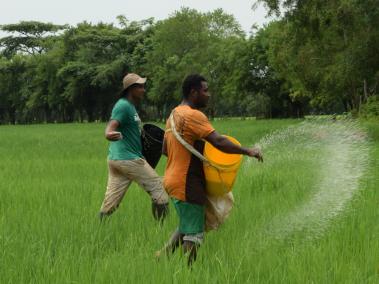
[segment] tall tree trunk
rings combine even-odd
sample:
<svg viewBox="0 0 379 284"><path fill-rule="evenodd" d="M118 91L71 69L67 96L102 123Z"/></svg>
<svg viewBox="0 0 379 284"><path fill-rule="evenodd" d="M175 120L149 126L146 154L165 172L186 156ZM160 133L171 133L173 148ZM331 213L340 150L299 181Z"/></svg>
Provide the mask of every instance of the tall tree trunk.
<svg viewBox="0 0 379 284"><path fill-rule="evenodd" d="M367 88L367 83L366 79L364 79L363 84L364 98L364 102L366 102L368 97Z"/></svg>
<svg viewBox="0 0 379 284"><path fill-rule="evenodd" d="M50 123L52 122L51 111L51 110L48 104L46 103L44 107L45 121L45 122Z"/></svg>
<svg viewBox="0 0 379 284"><path fill-rule="evenodd" d="M75 113L75 109L73 108L74 107L68 106L64 108L64 112L63 119L64 122L73 122L74 120Z"/></svg>
<svg viewBox="0 0 379 284"><path fill-rule="evenodd" d="M9 118L11 124L16 124L16 109L14 107L10 107L8 110Z"/></svg>
<svg viewBox="0 0 379 284"><path fill-rule="evenodd" d="M342 103L344 107L344 111L347 112L348 112L348 104L346 100L344 99L342 99Z"/></svg>
<svg viewBox="0 0 379 284"><path fill-rule="evenodd" d="M104 122L108 121L108 117L107 108L106 106L103 106L101 112L101 121Z"/></svg>
<svg viewBox="0 0 379 284"><path fill-rule="evenodd" d="M86 110L87 117L87 121L89 122L93 122L94 120L94 113L92 108L90 108Z"/></svg>

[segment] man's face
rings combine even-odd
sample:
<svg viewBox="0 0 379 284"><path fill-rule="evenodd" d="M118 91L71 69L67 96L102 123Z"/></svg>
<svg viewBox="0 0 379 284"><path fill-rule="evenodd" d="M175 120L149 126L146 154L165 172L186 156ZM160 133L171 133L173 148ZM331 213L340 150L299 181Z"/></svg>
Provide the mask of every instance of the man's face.
<svg viewBox="0 0 379 284"><path fill-rule="evenodd" d="M136 84L131 88L130 93L130 94L133 98L133 99L136 103L140 103L142 100L144 96L145 91L145 87L144 84Z"/></svg>
<svg viewBox="0 0 379 284"><path fill-rule="evenodd" d="M200 90L196 92L195 98L194 100L196 107L200 108L204 108L207 106L210 96L210 94L208 88L208 83L204 81L202 81Z"/></svg>

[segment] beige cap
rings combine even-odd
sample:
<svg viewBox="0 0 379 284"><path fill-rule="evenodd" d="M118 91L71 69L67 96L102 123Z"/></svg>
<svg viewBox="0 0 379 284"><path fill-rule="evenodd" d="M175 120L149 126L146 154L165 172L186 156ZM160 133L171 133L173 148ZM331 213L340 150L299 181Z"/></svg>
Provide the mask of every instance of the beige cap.
<svg viewBox="0 0 379 284"><path fill-rule="evenodd" d="M131 86L131 85L136 84L144 84L146 82L147 78L143 78L138 75L134 73L128 73L123 79L123 88L124 90Z"/></svg>

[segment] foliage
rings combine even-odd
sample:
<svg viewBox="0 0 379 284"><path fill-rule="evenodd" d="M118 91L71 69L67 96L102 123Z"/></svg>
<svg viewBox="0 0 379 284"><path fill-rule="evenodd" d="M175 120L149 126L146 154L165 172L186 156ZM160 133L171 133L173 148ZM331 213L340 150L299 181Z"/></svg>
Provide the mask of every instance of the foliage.
<svg viewBox="0 0 379 284"><path fill-rule="evenodd" d="M275 24L280 26L272 39L274 45L271 63L291 87L291 92L298 93L310 99L311 106L322 111L332 110L339 111L357 110L361 102L377 92L379 64L379 33L377 26L379 19L379 7L376 0L360 1L350 0L327 1L315 0L307 1L293 0L261 0L267 5L270 13L282 14L282 18Z"/></svg>
<svg viewBox="0 0 379 284"><path fill-rule="evenodd" d="M3 54L9 57L19 52L32 55L36 54L40 54L48 50L54 42L55 37L54 36L56 33L68 27L64 25L55 25L51 23L46 23L34 21L21 21L20 23L4 25L0 26L1 30L8 33L13 34L0 39L0 47L4 47Z"/></svg>
<svg viewBox="0 0 379 284"><path fill-rule="evenodd" d="M164 20L156 22L152 19L130 22L123 16L117 17L117 24L83 22L75 26L57 25L32 21L0 26L8 35L0 39L0 123L61 122L107 120L112 106L117 99L123 76L130 71L148 77L147 96L139 111L144 119L165 119L173 107L181 101L181 83L185 76L191 73L201 73L208 79L212 98L207 112L211 116L255 116L260 118L301 117L310 113L326 113L359 112L360 106L376 94L379 81L379 33L377 26L379 19L379 7L374 0L363 1L343 0L325 2L320 0L305 1L293 0L260 0L268 7L268 13L280 15L277 19L247 37L234 17L219 9L205 14L189 8L183 8Z"/></svg>
<svg viewBox="0 0 379 284"><path fill-rule="evenodd" d="M377 96L372 96L368 98L367 102L363 105L362 106L360 110L362 116L366 118L374 118L378 119L379 117L379 96L375 95Z"/></svg>

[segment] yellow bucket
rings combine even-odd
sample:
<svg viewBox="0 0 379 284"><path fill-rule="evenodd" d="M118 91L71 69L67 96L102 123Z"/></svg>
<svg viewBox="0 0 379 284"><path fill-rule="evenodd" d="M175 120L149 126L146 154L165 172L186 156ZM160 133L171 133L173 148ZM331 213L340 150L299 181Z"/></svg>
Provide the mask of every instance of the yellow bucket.
<svg viewBox="0 0 379 284"><path fill-rule="evenodd" d="M228 154L221 151L212 146L209 142L205 142L204 155L207 160L212 164L210 165L206 163L203 164L206 181L206 185L207 193L214 196L219 196L231 191L237 175L242 159L242 155L238 154ZM241 145L235 138L228 136L224 136L232 142L237 145Z"/></svg>

